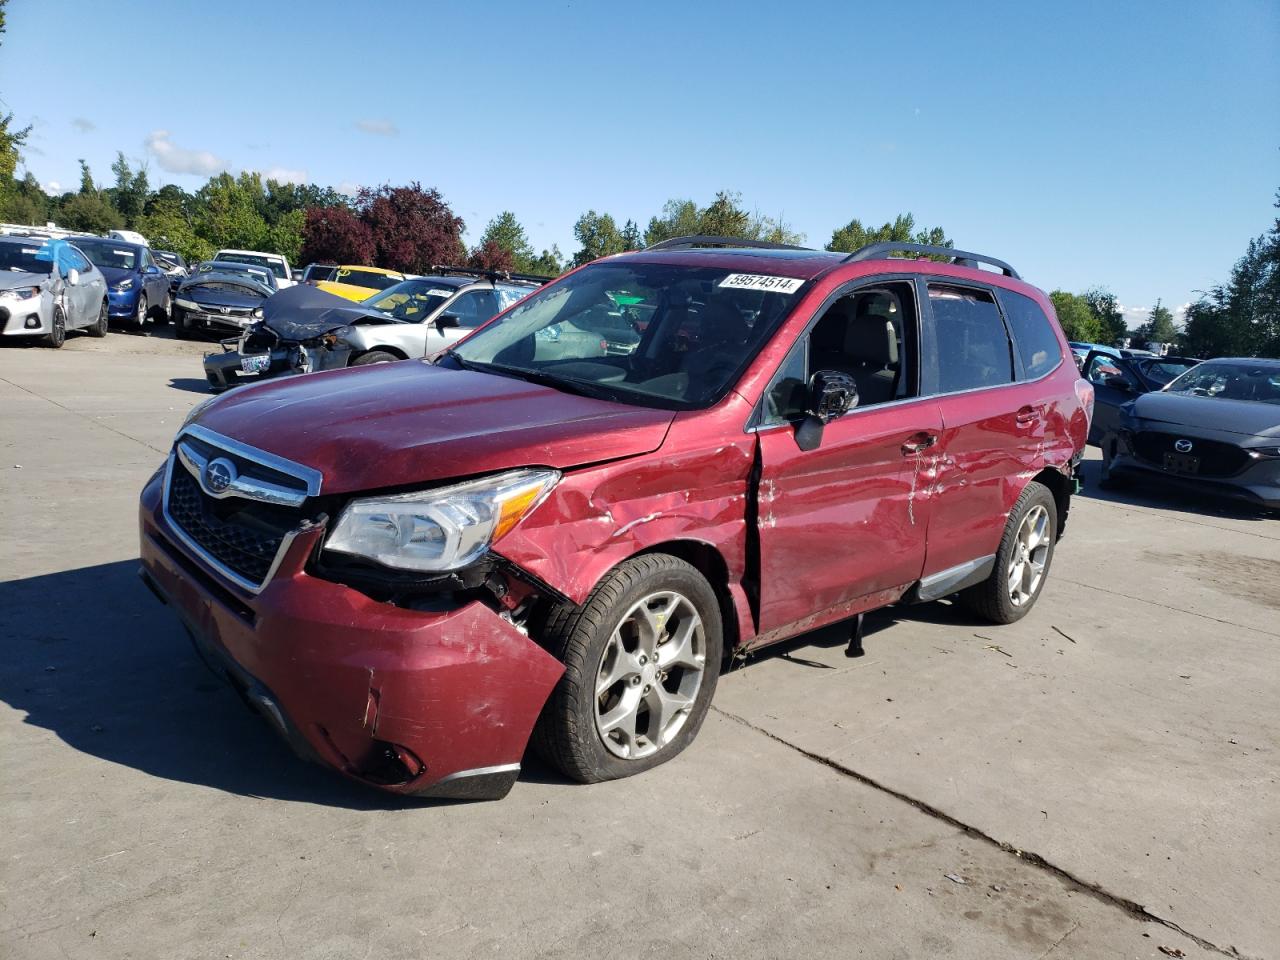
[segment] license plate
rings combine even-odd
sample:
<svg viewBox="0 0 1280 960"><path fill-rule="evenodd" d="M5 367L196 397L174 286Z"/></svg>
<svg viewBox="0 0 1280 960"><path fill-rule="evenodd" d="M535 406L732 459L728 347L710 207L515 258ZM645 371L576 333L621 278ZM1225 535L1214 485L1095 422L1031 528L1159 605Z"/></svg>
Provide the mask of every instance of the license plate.
<svg viewBox="0 0 1280 960"><path fill-rule="evenodd" d="M1175 453L1164 453L1163 458L1163 465L1165 470L1175 473L1193 474L1198 473L1201 458L1191 455Z"/></svg>
<svg viewBox="0 0 1280 960"><path fill-rule="evenodd" d="M258 373L269 369L271 358L269 354L262 355L244 356L241 360L241 367L243 373L250 374Z"/></svg>

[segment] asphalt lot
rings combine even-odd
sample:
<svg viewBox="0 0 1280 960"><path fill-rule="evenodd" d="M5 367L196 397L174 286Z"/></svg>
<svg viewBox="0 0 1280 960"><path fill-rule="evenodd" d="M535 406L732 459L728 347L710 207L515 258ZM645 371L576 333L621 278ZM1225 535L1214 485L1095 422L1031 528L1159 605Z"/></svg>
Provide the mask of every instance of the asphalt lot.
<svg viewBox="0 0 1280 960"><path fill-rule="evenodd" d="M1280 523L1241 509L1174 495L1079 496L1045 593L1031 616L1009 628L979 624L944 602L872 616L863 659L845 659L838 629L806 636L726 674L700 739L682 758L640 778L592 787L573 786L531 761L508 799L490 804L429 804L391 800L299 762L196 661L176 621L136 580L136 497L190 406L205 396L198 357L209 346L115 333L102 342L76 335L62 351L0 347L0 824L0 957L349 958L366 956L1040 958L1280 957Z"/></svg>

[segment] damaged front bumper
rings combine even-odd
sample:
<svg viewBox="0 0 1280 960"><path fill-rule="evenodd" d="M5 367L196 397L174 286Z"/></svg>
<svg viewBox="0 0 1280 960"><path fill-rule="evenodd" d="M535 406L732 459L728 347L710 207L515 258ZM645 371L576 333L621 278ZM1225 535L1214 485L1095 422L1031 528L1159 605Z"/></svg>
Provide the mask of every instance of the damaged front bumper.
<svg viewBox="0 0 1280 960"><path fill-rule="evenodd" d="M346 367L351 353L350 346L332 347L285 343L265 351L241 351L242 338L221 341L222 352L205 355L203 364L206 377L213 392L221 392L234 386L285 376Z"/></svg>
<svg viewBox="0 0 1280 960"><path fill-rule="evenodd" d="M377 602L358 590L310 575L305 566L324 533L323 527L303 527L285 549L275 572L260 591L251 594L213 572L185 551L169 529L161 505L161 479L157 476L144 490L140 506L142 578L157 596L176 611L207 663L236 689L303 758L325 764L361 782L393 793L432 797L499 799L513 785L533 725L564 667L514 625L478 599L427 612Z"/></svg>

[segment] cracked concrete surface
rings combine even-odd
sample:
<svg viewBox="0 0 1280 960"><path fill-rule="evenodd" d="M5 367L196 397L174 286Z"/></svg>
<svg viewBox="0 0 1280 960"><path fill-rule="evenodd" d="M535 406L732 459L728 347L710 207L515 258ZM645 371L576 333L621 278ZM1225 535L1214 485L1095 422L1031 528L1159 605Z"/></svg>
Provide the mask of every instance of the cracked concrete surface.
<svg viewBox="0 0 1280 960"><path fill-rule="evenodd" d="M299 763L196 663L173 619L135 582L135 497L197 393L200 346L112 334L105 342L74 337L63 351L0 349L0 399L8 414L0 431L0 758L0 955L17 958L67 957L638 956L691 957L1116 957L1280 956L1276 901L1277 797L1280 523L1179 498L1079 499L1046 593L1032 616L1008 629L977 624L943 603L871 616L864 659L844 659L840 631L821 631L723 676L714 712L688 755L641 778L584 789L531 764L508 799L498 804L424 805L391 801Z"/></svg>

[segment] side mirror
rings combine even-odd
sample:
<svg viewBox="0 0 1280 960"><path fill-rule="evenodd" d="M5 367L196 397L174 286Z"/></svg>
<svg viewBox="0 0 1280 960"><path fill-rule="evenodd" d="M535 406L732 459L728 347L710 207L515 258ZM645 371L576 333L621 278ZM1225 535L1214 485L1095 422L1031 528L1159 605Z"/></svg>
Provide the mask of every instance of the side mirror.
<svg viewBox="0 0 1280 960"><path fill-rule="evenodd" d="M457 314L445 313L436 318L435 323L438 332L443 333L445 329L456 328L460 326L460 318Z"/></svg>
<svg viewBox="0 0 1280 960"><path fill-rule="evenodd" d="M79 285L80 279L79 271L74 268L68 270L66 277L67 284L70 286L75 286Z"/></svg>
<svg viewBox="0 0 1280 960"><path fill-rule="evenodd" d="M1135 392L1133 385L1123 375L1109 375L1104 377L1104 385L1113 389L1126 393L1131 393Z"/></svg>
<svg viewBox="0 0 1280 960"><path fill-rule="evenodd" d="M806 415L797 427L795 438L800 449L804 451L815 449L820 445L825 425L856 407L859 401L856 384L852 377L842 372L829 370L821 370L814 373L809 381Z"/></svg>

